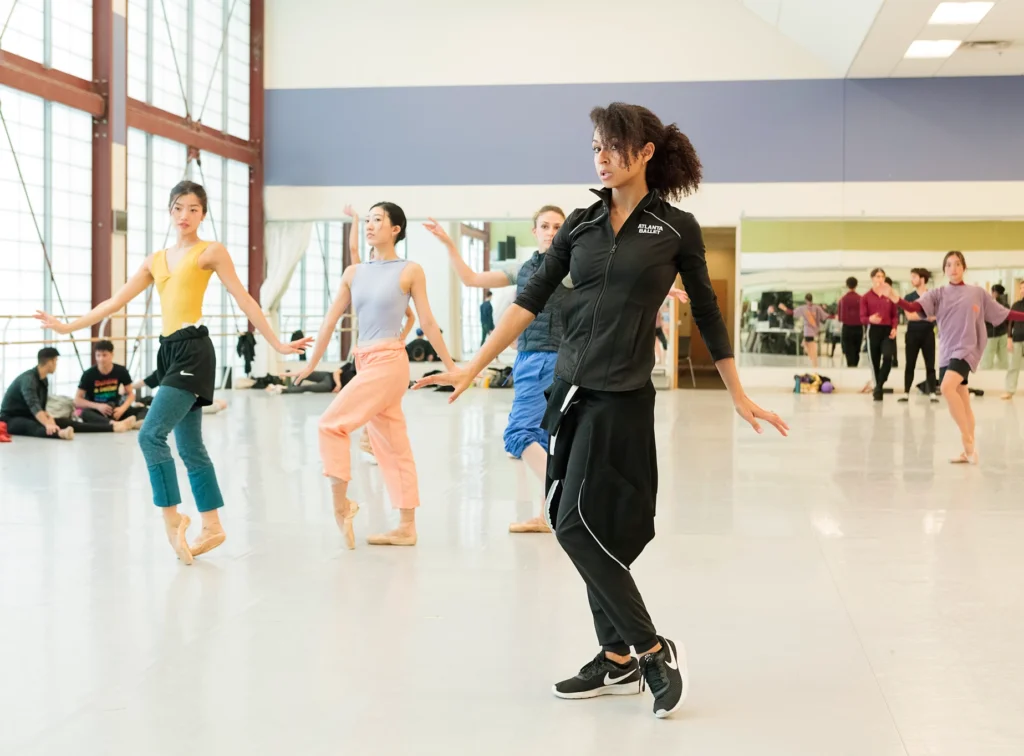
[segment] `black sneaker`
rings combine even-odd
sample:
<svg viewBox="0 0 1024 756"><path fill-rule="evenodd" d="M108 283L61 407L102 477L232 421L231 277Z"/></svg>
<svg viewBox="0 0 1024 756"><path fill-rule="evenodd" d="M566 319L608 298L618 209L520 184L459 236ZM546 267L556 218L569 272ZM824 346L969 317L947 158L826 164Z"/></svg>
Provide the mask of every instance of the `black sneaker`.
<svg viewBox="0 0 1024 756"><path fill-rule="evenodd" d="M685 654L679 654L673 641L658 636L662 647L658 652L643 656L640 661L640 667L643 680L654 696L653 712L657 718L666 718L681 707L685 700L689 688ZM645 686L642 681L641 690Z"/></svg>
<svg viewBox="0 0 1024 756"><path fill-rule="evenodd" d="M883 392L879 391L874 391L873 394L873 400L877 402L879 402L883 401Z"/></svg>
<svg viewBox="0 0 1024 756"><path fill-rule="evenodd" d="M602 651L592 660L585 665L576 676L555 684L552 689L555 696L565 699L585 699L605 695L629 695L639 693L641 679L638 661L632 658L626 665L620 665L608 659Z"/></svg>
<svg viewBox="0 0 1024 756"><path fill-rule="evenodd" d="M898 399L899 404L900 403L908 403L909 401L909 396L906 395L902 396Z"/></svg>

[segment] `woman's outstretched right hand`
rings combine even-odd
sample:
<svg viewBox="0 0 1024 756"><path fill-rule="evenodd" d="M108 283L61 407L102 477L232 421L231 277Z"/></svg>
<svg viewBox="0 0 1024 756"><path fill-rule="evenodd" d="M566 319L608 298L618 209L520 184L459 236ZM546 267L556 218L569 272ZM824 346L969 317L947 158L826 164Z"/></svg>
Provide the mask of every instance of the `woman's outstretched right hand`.
<svg viewBox="0 0 1024 756"><path fill-rule="evenodd" d="M439 240L447 246L454 247L454 243L451 238L442 225L432 218L428 218L427 222L423 223L423 226Z"/></svg>
<svg viewBox="0 0 1024 756"><path fill-rule="evenodd" d="M416 382L413 387L415 391L430 386L452 386L456 389L449 398L448 403L452 403L471 385L475 376L468 371L458 370L442 373L425 377Z"/></svg>
<svg viewBox="0 0 1024 756"><path fill-rule="evenodd" d="M72 332L68 324L61 321L51 314L37 310L33 317L41 322L42 327L46 329L52 330L59 334L65 335Z"/></svg>

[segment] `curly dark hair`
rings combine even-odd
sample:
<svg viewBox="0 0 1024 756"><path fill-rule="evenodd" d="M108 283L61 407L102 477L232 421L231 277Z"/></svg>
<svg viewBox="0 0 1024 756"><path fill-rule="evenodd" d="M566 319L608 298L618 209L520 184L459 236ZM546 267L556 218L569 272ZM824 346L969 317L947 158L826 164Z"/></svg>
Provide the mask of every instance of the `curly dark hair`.
<svg viewBox="0 0 1024 756"><path fill-rule="evenodd" d="M603 140L623 150L623 160L626 168L648 142L653 144L655 149L654 156L647 165L646 178L649 188L656 190L668 199L677 200L696 191L702 178L702 165L690 140L674 123L667 126L650 110L641 106L615 102L606 107L594 107L589 115L595 130L600 132Z"/></svg>

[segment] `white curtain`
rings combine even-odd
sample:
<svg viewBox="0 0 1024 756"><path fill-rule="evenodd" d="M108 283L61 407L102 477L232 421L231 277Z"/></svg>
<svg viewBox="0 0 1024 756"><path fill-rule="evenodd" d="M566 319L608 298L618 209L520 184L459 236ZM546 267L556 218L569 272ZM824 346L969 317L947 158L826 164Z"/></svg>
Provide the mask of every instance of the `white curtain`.
<svg viewBox="0 0 1024 756"><path fill-rule="evenodd" d="M288 288L294 271L306 252L310 241L313 226L312 222L268 222L265 227L265 256L267 272L265 280L260 289L260 303L276 333L280 334L279 310L281 301ZM263 338L257 337L256 358L252 374L257 377L277 372L277 354L270 349Z"/></svg>

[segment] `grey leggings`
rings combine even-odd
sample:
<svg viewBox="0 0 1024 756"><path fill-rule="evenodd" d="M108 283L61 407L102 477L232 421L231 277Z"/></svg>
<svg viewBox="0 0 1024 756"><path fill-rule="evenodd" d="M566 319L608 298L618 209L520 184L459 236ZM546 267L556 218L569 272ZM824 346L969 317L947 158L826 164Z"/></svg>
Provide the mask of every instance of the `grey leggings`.
<svg viewBox="0 0 1024 756"><path fill-rule="evenodd" d="M333 391L335 386L332 373L321 371L314 371L299 385L286 388L282 393L288 394L309 393L329 393Z"/></svg>

